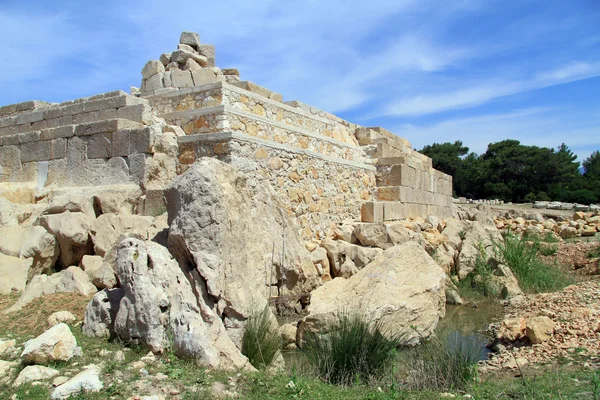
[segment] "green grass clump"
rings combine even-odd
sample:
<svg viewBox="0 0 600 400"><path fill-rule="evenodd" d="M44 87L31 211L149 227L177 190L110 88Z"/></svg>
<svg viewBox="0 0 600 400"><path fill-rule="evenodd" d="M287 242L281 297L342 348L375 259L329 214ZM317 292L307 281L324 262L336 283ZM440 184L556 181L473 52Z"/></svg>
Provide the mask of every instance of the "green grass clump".
<svg viewBox="0 0 600 400"><path fill-rule="evenodd" d="M329 334L325 335L311 332L307 332L304 337L305 341L302 350L305 354L309 363L313 366L317 375L327 382L335 384L348 386L361 382L368 382L372 379L381 377L391 366L393 361L397 354L396 350L402 343L400 335L389 335L382 321L370 322L363 314L342 312L338 317L338 321L332 326Z"/></svg>
<svg viewBox="0 0 600 400"><path fill-rule="evenodd" d="M482 243L478 243L478 253L475 262L473 272L468 275L465 279L459 281L458 286L459 291L464 298L477 299L482 297L497 298L500 294L497 285L494 284L493 277L494 268L488 264L488 258L487 253Z"/></svg>
<svg viewBox="0 0 600 400"><path fill-rule="evenodd" d="M270 308L266 307L263 310L248 318L245 332L242 341L242 353L248 358L250 362L255 368L260 369L269 367L272 363L281 347L281 335L277 324L271 318Z"/></svg>
<svg viewBox="0 0 600 400"><path fill-rule="evenodd" d="M495 243L495 250L499 259L503 260L516 276L522 289L527 292L534 293L546 292L559 290L567 286L572 283L572 279L556 265L549 265L542 262L539 257L540 251L540 245L538 241L529 242L510 233L504 236L503 243Z"/></svg>
<svg viewBox="0 0 600 400"><path fill-rule="evenodd" d="M408 368L406 384L412 390L461 391L466 389L475 379L477 375L477 363L481 358L482 341L471 338L466 338L455 332L449 332L441 334L420 346L410 349L406 364Z"/></svg>
<svg viewBox="0 0 600 400"><path fill-rule="evenodd" d="M549 256L554 255L557 253L558 247L555 245L543 245L545 246L540 246L540 254L544 256Z"/></svg>

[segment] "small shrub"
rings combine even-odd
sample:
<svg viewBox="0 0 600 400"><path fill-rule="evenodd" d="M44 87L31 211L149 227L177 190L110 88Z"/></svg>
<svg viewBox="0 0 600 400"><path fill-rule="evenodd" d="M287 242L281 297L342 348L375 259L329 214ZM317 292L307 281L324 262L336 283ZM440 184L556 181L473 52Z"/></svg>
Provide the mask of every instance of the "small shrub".
<svg viewBox="0 0 600 400"><path fill-rule="evenodd" d="M392 366L392 362L396 355L396 350L401 344L401 336L397 335L388 336L382 320L372 323L362 314L342 312L338 317L337 323L332 326L330 334L324 335L307 331L305 335L305 342L302 349L306 356L308 361L314 368L319 377L330 383L349 386L361 382L367 382L373 378L379 378Z"/></svg>
<svg viewBox="0 0 600 400"><path fill-rule="evenodd" d="M248 358L250 362L255 368L260 369L270 366L281 346L281 335L277 324L271 318L270 310L267 306L260 312L248 318L245 332L242 341L242 353Z"/></svg>
<svg viewBox="0 0 600 400"><path fill-rule="evenodd" d="M543 245L545 246L540 246L540 254L546 256L556 255L558 247L555 245Z"/></svg>
<svg viewBox="0 0 600 400"><path fill-rule="evenodd" d="M432 339L422 345L408 351L407 365L409 369L407 374L406 383L409 388L415 390L429 389L439 391L464 390L477 376L477 363L481 357L482 343L476 339L462 336L455 332L448 332Z"/></svg>
<svg viewBox="0 0 600 400"><path fill-rule="evenodd" d="M599 245L588 251L587 256L587 258L592 259L596 258L600 258L600 245Z"/></svg>
<svg viewBox="0 0 600 400"><path fill-rule="evenodd" d="M560 290L572 282L571 278L556 265L546 265L539 259L540 245L538 241L530 242L509 233L505 235L502 243L495 243L495 250L499 259L503 260L516 276L523 290L534 293Z"/></svg>

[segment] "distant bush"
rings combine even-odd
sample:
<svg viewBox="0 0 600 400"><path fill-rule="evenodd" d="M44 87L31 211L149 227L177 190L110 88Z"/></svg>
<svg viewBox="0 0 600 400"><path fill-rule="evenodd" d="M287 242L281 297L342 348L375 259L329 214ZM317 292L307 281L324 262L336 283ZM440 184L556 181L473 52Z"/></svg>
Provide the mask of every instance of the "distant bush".
<svg viewBox="0 0 600 400"><path fill-rule="evenodd" d="M371 379L381 377L391 366L396 354L396 350L401 344L401 336L388 336L383 321L370 322L363 314L342 312L338 317L338 321L332 326L329 334L324 335L308 331L304 336L305 342L302 347L307 359L321 378L330 383L342 385L351 385L357 382L367 382Z"/></svg>
<svg viewBox="0 0 600 400"><path fill-rule="evenodd" d="M540 247L539 241L528 241L527 238L520 238L511 233L504 234L503 242L495 244L495 250L497 258L501 260L510 268L517 278L522 289L528 292L535 293L553 291L559 290L572 283L572 279L556 265L548 265L542 262L539 257Z"/></svg>
<svg viewBox="0 0 600 400"><path fill-rule="evenodd" d="M254 367L258 369L262 369L271 365L281 347L281 335L277 324L271 318L270 308L266 307L263 310L248 318L246 328L242 340L242 352L249 360Z"/></svg>

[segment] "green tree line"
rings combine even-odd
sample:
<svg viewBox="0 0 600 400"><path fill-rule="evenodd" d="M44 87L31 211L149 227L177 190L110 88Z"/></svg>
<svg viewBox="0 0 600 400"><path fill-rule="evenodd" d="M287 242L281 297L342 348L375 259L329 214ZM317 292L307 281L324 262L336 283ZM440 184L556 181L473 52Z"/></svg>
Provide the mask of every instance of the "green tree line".
<svg viewBox="0 0 600 400"><path fill-rule="evenodd" d="M486 152L480 155L472 152L460 141L428 145L419 151L433 159L433 168L453 176L453 188L455 196L463 196L480 199L498 199L515 202L532 202L538 200L549 200L587 204L600 202L600 153L595 150L583 163L583 175L580 171L580 164L571 150L564 143L556 149L534 146L526 146L515 140L505 140L489 144Z"/></svg>

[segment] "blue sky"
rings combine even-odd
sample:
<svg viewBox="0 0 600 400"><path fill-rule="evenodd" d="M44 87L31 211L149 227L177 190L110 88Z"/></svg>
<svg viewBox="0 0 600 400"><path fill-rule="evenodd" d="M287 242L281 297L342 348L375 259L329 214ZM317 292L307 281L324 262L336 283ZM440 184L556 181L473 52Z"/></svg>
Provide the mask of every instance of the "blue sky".
<svg viewBox="0 0 600 400"><path fill-rule="evenodd" d="M300 100L365 126L382 126L411 141L416 149L430 143L460 140L478 154L484 152L488 143L510 138L520 140L523 144L555 147L565 142L582 160L600 148L600 0L494 1L455 0L451 1L406 0L356 1L352 0L228 1L98 1L0 0L0 52L4 61L0 66L0 105L33 99L62 101L141 84L141 70L146 61L176 48L181 30L197 30L203 42L217 45L217 66L240 68L242 77L283 94L286 100Z"/></svg>

